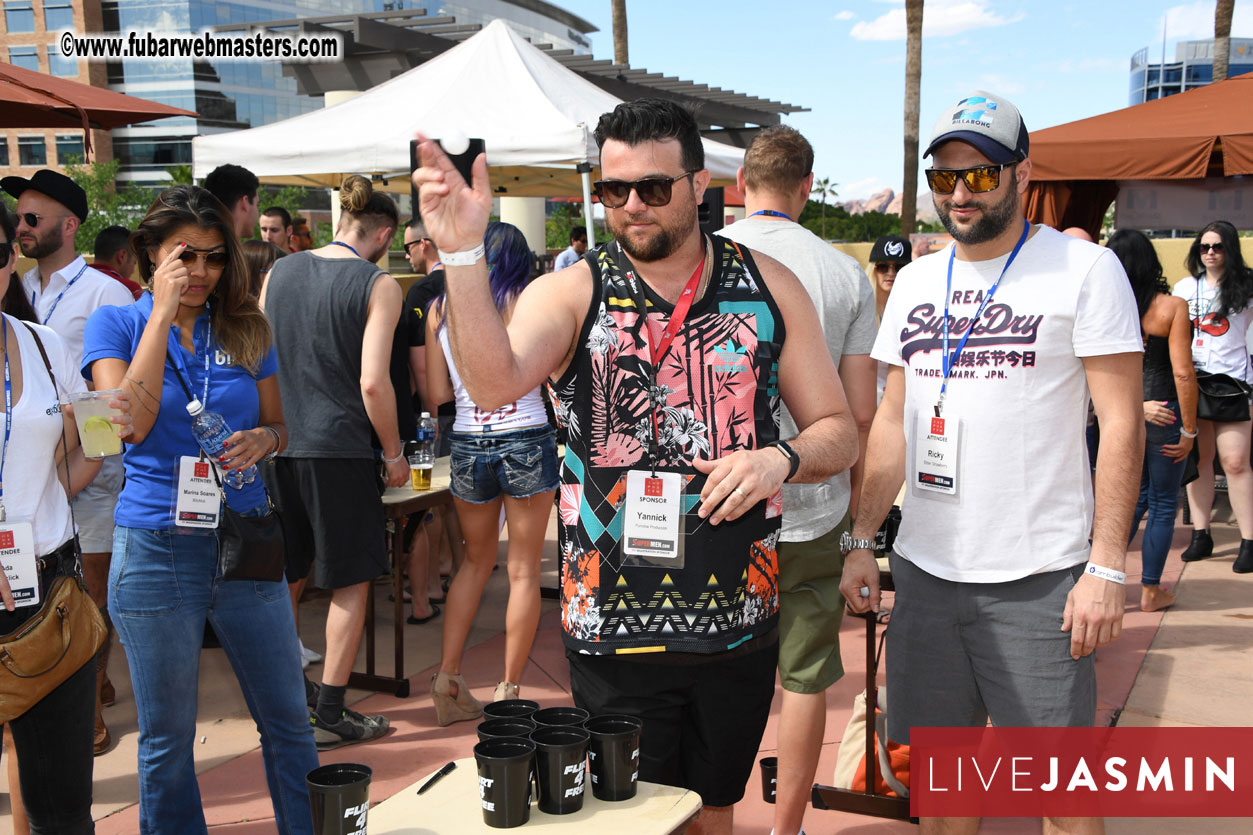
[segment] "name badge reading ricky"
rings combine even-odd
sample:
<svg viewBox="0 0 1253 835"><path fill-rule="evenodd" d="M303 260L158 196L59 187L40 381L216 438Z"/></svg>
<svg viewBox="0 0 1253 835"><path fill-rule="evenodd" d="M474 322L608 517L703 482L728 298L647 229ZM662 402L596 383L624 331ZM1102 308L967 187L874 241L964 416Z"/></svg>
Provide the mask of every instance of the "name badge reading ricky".
<svg viewBox="0 0 1253 835"><path fill-rule="evenodd" d="M677 473L656 473L632 470L627 475L623 544L624 555L657 559L673 559L679 555L679 526L681 514L682 476Z"/></svg>
<svg viewBox="0 0 1253 835"><path fill-rule="evenodd" d="M181 456L180 460L175 522L176 526L192 528L217 528L220 510L220 495L212 474L210 462L199 457Z"/></svg>
<svg viewBox="0 0 1253 835"><path fill-rule="evenodd" d="M955 416L935 417L925 411L919 411L916 451L916 484L918 488L950 495L956 494L958 486L958 441L961 421Z"/></svg>

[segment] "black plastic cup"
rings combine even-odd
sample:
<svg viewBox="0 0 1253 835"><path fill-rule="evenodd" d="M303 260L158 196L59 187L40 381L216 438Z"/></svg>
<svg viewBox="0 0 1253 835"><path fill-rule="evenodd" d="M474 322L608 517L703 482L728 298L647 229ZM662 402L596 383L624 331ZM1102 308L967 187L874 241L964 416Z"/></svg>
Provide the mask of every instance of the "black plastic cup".
<svg viewBox="0 0 1253 835"><path fill-rule="evenodd" d="M759 762L761 777L764 802L772 804L776 802L777 772L777 757L764 757Z"/></svg>
<svg viewBox="0 0 1253 835"><path fill-rule="evenodd" d="M568 706L560 706L536 711L531 717L538 727L550 726L567 727L582 727L590 715L587 711L580 708Z"/></svg>
<svg viewBox="0 0 1253 835"><path fill-rule="evenodd" d="M372 771L367 765L348 763L339 763L319 767L309 772L306 777L314 831L315 835L352 835L366 832L366 821L369 804L369 787Z"/></svg>
<svg viewBox="0 0 1253 835"><path fill-rule="evenodd" d="M561 815L577 812L582 808L586 787L586 764L590 735L585 729L573 727L545 726L536 729L530 736L536 747L536 769L538 781L538 805L540 810L548 814Z"/></svg>
<svg viewBox="0 0 1253 835"><path fill-rule="evenodd" d="M624 715L605 715L590 719L584 724L590 736L589 749L593 795L599 800L610 801L626 800L635 796L637 788L640 740L642 723L638 718Z"/></svg>
<svg viewBox="0 0 1253 835"><path fill-rule="evenodd" d="M510 828L525 824L529 819L535 744L528 739L498 738L477 743L473 750L477 765L482 812L485 825L496 828Z"/></svg>
<svg viewBox="0 0 1253 835"><path fill-rule="evenodd" d="M485 718L530 718L539 708L538 702L525 699L511 699L491 703L483 706L483 714Z"/></svg>
<svg viewBox="0 0 1253 835"><path fill-rule="evenodd" d="M496 738L515 738L528 739L537 726L530 718L494 718L481 722L477 727L477 733L480 741Z"/></svg>

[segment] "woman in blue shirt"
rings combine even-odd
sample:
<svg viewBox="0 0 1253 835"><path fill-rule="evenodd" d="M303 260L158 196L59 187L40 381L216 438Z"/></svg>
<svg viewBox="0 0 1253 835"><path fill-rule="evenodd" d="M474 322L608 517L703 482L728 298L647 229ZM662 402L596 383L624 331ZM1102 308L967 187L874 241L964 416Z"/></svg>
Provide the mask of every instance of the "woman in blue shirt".
<svg viewBox="0 0 1253 835"><path fill-rule="evenodd" d="M286 440L276 374L277 363L267 320L248 290L247 273L229 212L209 191L182 185L161 193L132 237L142 275L149 278L150 291L132 306L101 308L86 324L83 373L99 387L126 390L132 401L133 437L124 454L126 482L117 504L113 557L109 580L110 610L128 658L139 716L139 763L141 832L206 832L192 755L200 649L206 619L212 624L232 665L260 734L268 784L280 833L311 832L305 775L318 764L305 701L297 637L285 582L224 581L220 576L215 528L179 524L192 491L190 482L200 451L191 429L187 390L234 429L217 461L223 470L245 470L281 449ZM242 489L226 488L227 504L241 513L265 501L259 478Z"/></svg>

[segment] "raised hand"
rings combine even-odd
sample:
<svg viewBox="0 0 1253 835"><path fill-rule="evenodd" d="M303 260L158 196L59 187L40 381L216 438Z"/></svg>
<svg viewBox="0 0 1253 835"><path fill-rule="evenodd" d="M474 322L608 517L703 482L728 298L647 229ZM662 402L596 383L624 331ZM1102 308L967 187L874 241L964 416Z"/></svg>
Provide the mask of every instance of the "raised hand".
<svg viewBox="0 0 1253 835"><path fill-rule="evenodd" d="M151 286L153 297L153 311L152 318L164 323L172 323L177 312L181 297L188 287L190 276L186 265L179 259L188 244L180 241L157 267L151 281Z"/></svg>
<svg viewBox="0 0 1253 835"><path fill-rule="evenodd" d="M491 212L492 199L485 154L480 154L474 161L472 168L472 184L468 184L436 142L418 133L420 168L414 172L412 180L419 193L419 212L429 235L439 249L446 252L464 251L481 245Z"/></svg>

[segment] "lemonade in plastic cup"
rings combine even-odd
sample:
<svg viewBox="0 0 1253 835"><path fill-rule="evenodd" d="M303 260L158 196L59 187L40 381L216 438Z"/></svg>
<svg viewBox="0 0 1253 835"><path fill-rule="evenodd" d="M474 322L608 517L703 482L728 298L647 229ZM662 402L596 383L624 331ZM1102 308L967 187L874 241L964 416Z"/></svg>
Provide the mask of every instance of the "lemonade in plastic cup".
<svg viewBox="0 0 1253 835"><path fill-rule="evenodd" d="M117 433L118 427L109 420L113 414L122 414L120 410L109 407L109 401L121 394L120 390L104 390L75 393L71 395L75 420L85 458L98 459L122 453L122 442Z"/></svg>

